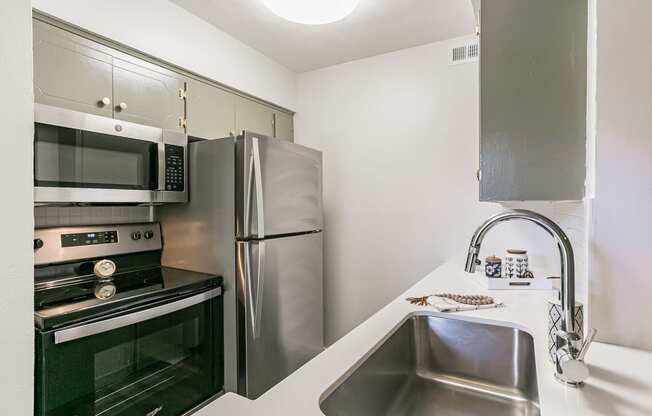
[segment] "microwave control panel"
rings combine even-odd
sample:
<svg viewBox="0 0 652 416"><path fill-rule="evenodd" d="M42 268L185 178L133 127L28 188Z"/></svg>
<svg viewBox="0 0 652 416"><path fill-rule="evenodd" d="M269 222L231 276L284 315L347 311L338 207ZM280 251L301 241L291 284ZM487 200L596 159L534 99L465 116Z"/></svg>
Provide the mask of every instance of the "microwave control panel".
<svg viewBox="0 0 652 416"><path fill-rule="evenodd" d="M165 144L165 191L184 191L184 187L185 183L184 178L184 147L180 146Z"/></svg>
<svg viewBox="0 0 652 416"><path fill-rule="evenodd" d="M110 231L103 231L87 233L61 234L61 243L62 247L72 247L89 245L117 243L118 241L118 235L117 231L114 230Z"/></svg>

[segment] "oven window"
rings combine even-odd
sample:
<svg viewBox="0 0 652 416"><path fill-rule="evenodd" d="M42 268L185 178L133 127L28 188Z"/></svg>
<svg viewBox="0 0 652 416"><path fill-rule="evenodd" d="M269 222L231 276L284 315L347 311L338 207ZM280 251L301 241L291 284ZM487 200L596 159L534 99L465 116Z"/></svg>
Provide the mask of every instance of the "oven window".
<svg viewBox="0 0 652 416"><path fill-rule="evenodd" d="M35 186L148 190L158 189L158 147L156 143L39 123L35 123Z"/></svg>
<svg viewBox="0 0 652 416"><path fill-rule="evenodd" d="M100 334L58 344L53 344L53 333L41 337L43 354L37 364L37 416L124 416L157 414L157 416L180 415L222 390L223 378L221 312L221 297L160 317Z"/></svg>

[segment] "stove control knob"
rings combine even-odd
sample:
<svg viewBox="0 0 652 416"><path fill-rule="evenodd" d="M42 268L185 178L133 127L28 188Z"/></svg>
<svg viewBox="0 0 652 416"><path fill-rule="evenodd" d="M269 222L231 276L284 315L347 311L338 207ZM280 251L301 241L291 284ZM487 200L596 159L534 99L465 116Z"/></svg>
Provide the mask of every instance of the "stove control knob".
<svg viewBox="0 0 652 416"><path fill-rule="evenodd" d="M36 250L41 248L45 245L42 239L38 238L35 239L34 240L34 250Z"/></svg>
<svg viewBox="0 0 652 416"><path fill-rule="evenodd" d="M116 269L116 264L112 261L107 259L103 259L95 263L93 271L96 276L100 279L106 279L111 277L115 273Z"/></svg>
<svg viewBox="0 0 652 416"><path fill-rule="evenodd" d="M144 232L144 238L146 239L150 239L154 237L154 235L153 231L149 230L148 230Z"/></svg>
<svg viewBox="0 0 652 416"><path fill-rule="evenodd" d="M132 240L136 240L134 241L140 240L142 236L141 232L137 231L133 232L132 231L131 236Z"/></svg>

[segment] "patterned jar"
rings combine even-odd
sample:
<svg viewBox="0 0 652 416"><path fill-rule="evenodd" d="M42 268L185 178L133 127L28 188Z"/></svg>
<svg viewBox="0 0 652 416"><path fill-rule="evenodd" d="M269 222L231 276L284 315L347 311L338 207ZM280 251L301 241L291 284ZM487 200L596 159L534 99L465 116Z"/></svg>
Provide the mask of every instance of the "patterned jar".
<svg viewBox="0 0 652 416"><path fill-rule="evenodd" d="M548 300L548 346L549 358L551 362L555 363L555 356L556 348L555 344L557 331L561 331L562 306L560 300ZM574 319L575 332L579 335L581 339L584 339L584 330L583 326L584 322L584 316L583 306L580 302L576 302L573 315Z"/></svg>
<svg viewBox="0 0 652 416"><path fill-rule="evenodd" d="M486 277L491 278L502 278L502 260L498 257L494 256L490 256L485 259L485 273Z"/></svg>
<svg viewBox="0 0 652 416"><path fill-rule="evenodd" d="M527 252L526 250L516 249L508 249L505 258L503 269L504 277L509 278L515 278L519 279L526 278L526 273L529 268L529 262Z"/></svg>

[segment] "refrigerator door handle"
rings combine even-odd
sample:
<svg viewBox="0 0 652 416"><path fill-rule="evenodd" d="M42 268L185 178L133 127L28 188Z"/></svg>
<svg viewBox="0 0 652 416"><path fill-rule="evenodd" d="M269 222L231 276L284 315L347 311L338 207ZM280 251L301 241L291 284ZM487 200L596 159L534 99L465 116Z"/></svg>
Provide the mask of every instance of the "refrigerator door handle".
<svg viewBox="0 0 652 416"><path fill-rule="evenodd" d="M254 317L255 321L254 332L254 339L260 337L262 316L262 307L264 291L264 284L265 278L264 274L266 257L265 256L265 241L258 241L258 258L257 281L256 299Z"/></svg>
<svg viewBox="0 0 652 416"><path fill-rule="evenodd" d="M254 339L260 338L262 313L262 304L264 289L264 271L266 258L265 253L265 241L252 241L244 244L245 254L246 299L249 318L251 321L251 327ZM255 299L253 290L254 284L252 280L252 264L251 247L255 243L258 247L258 253L256 279L255 285L256 287L256 294Z"/></svg>
<svg viewBox="0 0 652 416"><path fill-rule="evenodd" d="M257 238L265 238L264 211L263 185L262 182L262 171L260 155L259 139L255 137L252 140L252 148L253 170L255 182L257 215Z"/></svg>
<svg viewBox="0 0 652 416"><path fill-rule="evenodd" d="M245 300L247 304L248 314L251 321L252 329L253 334L254 332L254 337L257 332L256 323L257 322L255 318L256 317L254 305L253 294L252 274L251 269L252 269L251 256L251 243L247 241L244 245L244 251L245 259L244 263L245 275Z"/></svg>
<svg viewBox="0 0 652 416"><path fill-rule="evenodd" d="M250 154L248 166L247 179L247 183L245 193L244 221L243 228L244 236L247 237L251 236L251 224L252 196L254 176L254 159L253 154Z"/></svg>

